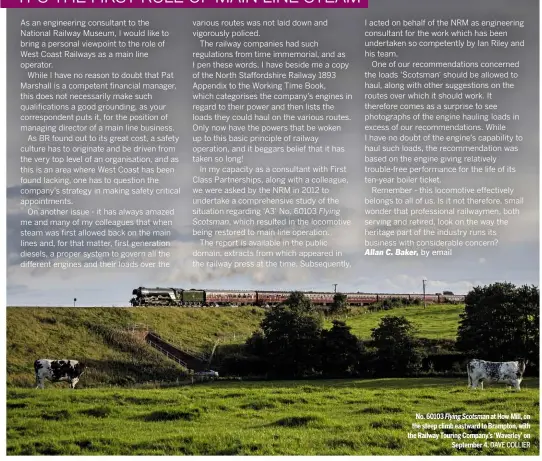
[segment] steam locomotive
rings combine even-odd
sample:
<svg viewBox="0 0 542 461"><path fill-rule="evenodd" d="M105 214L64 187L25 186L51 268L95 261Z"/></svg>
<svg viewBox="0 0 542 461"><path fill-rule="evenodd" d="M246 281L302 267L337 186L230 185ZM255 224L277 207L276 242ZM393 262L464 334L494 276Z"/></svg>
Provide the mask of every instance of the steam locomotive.
<svg viewBox="0 0 542 461"><path fill-rule="evenodd" d="M130 301L132 306L237 306L241 305L274 306L286 300L290 296L291 291L271 291L231 290L206 290L174 288L150 288L140 287L133 290L133 297ZM411 300L419 299L421 302L424 298L424 294L401 294L357 293L345 293L348 305L357 306L367 305L392 298L405 298ZM464 302L465 295L455 295L449 291L442 294L425 294L425 303ZM331 292L302 292L305 296L309 298L314 305L326 306L332 304L335 293Z"/></svg>

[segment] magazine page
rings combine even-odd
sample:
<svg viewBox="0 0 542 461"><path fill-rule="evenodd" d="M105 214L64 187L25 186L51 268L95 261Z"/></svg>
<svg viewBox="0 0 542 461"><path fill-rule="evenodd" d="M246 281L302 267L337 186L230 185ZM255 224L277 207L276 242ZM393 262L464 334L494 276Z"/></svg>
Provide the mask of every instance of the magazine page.
<svg viewBox="0 0 542 461"><path fill-rule="evenodd" d="M5 454L13 456L298 456L539 456L539 2L535 0L123 0L1 0L1 149L5 151L6 227L5 403L6 425Z"/></svg>

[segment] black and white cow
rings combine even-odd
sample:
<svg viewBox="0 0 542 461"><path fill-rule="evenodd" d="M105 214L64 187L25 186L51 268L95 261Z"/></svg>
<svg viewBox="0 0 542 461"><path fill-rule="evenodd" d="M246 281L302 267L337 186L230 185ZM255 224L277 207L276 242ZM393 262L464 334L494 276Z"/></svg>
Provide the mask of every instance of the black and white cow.
<svg viewBox="0 0 542 461"><path fill-rule="evenodd" d="M483 382L494 383L504 383L513 386L516 390L520 390L520 386L526 366L527 360L521 359L516 361L502 362L493 362L475 359L469 362L467 366L468 380L469 388L475 389L479 387L483 389Z"/></svg>
<svg viewBox="0 0 542 461"><path fill-rule="evenodd" d="M44 389L45 378L52 382L67 381L70 383L70 388L74 388L85 369L85 365L76 360L59 360L39 359L34 362L34 366L36 379L36 388Z"/></svg>

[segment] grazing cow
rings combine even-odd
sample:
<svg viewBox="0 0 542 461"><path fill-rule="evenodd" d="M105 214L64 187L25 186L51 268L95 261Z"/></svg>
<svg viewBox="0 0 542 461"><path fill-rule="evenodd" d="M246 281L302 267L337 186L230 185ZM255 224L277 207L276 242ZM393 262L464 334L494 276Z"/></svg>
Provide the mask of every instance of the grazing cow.
<svg viewBox="0 0 542 461"><path fill-rule="evenodd" d="M483 390L483 382L504 383L511 385L517 390L520 390L520 384L523 378L527 362L524 358L517 361L501 362L493 362L476 359L469 361L467 366L468 380L469 388L475 389L479 386Z"/></svg>
<svg viewBox="0 0 542 461"><path fill-rule="evenodd" d="M75 388L75 386L78 382L81 375L84 373L85 365L75 360L59 360L39 359L34 362L34 366L36 379L36 388L44 389L45 378L52 382L67 381L70 383L70 388Z"/></svg>

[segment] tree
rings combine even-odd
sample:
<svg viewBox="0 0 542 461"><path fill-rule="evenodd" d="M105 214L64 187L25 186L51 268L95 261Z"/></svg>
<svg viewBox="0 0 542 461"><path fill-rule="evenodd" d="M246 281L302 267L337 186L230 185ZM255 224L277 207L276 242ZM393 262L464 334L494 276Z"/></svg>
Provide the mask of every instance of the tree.
<svg viewBox="0 0 542 461"><path fill-rule="evenodd" d="M256 356L265 357L267 354L267 342L263 332L261 330L257 330L246 340L245 344L247 352Z"/></svg>
<svg viewBox="0 0 542 461"><path fill-rule="evenodd" d="M344 314L348 312L347 298L346 294L340 293L336 293L333 298L333 302L328 311L329 314L334 315L339 315Z"/></svg>
<svg viewBox="0 0 542 461"><path fill-rule="evenodd" d="M302 292L298 291L293 291L286 300L281 303L282 306L287 306L294 310L298 310L302 312L311 312L313 307L310 299L303 294Z"/></svg>
<svg viewBox="0 0 542 461"><path fill-rule="evenodd" d="M538 287L533 285L529 286L525 285L520 287L516 290L516 305L518 308L518 315L517 320L520 325L516 330L513 342L518 344L518 356L525 357L535 364L539 364L540 342L540 332L539 328L540 322L540 295Z"/></svg>
<svg viewBox="0 0 542 461"><path fill-rule="evenodd" d="M329 376L343 376L353 372L357 365L363 353L363 346L356 336L351 333L351 328L341 321L333 320L333 327L329 330L323 330L321 344L322 350L321 355L322 361L321 365L323 373Z"/></svg>
<svg viewBox="0 0 542 461"><path fill-rule="evenodd" d="M507 282L503 283L499 282L482 287L475 287L468 293L465 299L465 310L460 316L460 320L457 336L457 348L481 359L500 361L512 360L516 358L527 358L532 362L538 363L539 357L539 291L538 287L526 285L519 287Z"/></svg>
<svg viewBox="0 0 542 461"><path fill-rule="evenodd" d="M416 332L415 327L404 317L392 316L388 316L381 319L379 327L372 329L372 337L376 350L376 372L383 376L403 376L416 371L421 367L422 355L417 347L417 343L414 336Z"/></svg>
<svg viewBox="0 0 542 461"><path fill-rule="evenodd" d="M256 333L247 342L247 346L252 353L261 354L264 350L271 373L277 376L300 377L310 373L319 368L320 359L319 350L322 325L322 318L313 312L310 301L299 292L294 292L286 301L267 311L265 316L261 323L261 333Z"/></svg>

